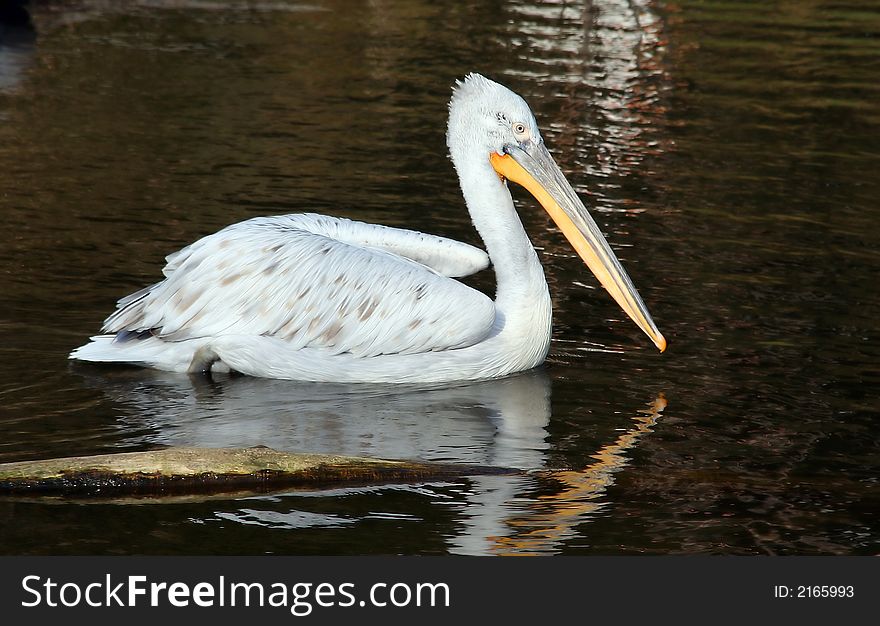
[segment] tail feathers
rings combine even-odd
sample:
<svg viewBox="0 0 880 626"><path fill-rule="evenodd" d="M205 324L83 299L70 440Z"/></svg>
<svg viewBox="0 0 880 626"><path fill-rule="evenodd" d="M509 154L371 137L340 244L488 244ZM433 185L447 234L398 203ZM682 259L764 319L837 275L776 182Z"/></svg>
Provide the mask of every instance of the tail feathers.
<svg viewBox="0 0 880 626"><path fill-rule="evenodd" d="M197 350L205 344L207 340L195 340L179 342L167 342L155 337L136 333L121 333L113 335L107 334L90 337L90 342L72 351L69 356L70 359L92 362L117 363L130 363L170 371L186 372Z"/></svg>
<svg viewBox="0 0 880 626"><path fill-rule="evenodd" d="M119 360L120 353L113 349L112 345L115 335L100 335L90 337L90 342L73 350L67 358L71 359L87 361L115 361Z"/></svg>

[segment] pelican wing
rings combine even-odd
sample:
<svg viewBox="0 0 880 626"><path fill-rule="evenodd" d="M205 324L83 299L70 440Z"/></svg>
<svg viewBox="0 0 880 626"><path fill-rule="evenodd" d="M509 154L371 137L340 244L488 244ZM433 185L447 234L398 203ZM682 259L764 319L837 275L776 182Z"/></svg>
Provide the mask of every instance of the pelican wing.
<svg viewBox="0 0 880 626"><path fill-rule="evenodd" d="M288 341L295 347L319 347L335 353L349 352L358 356L413 353L459 348L475 344L488 336L495 322L495 304L486 296L410 258L414 256L449 271L478 267L482 260L465 244L439 238L424 245L421 254L411 236L393 228L389 234L372 225L366 229L383 236L370 238L370 232L358 233L359 223L347 221L337 228L350 243L314 232L323 223L309 215L254 219L236 224L198 241L167 258L165 280L120 300L116 311L105 321L104 332L147 332L170 342L227 335L271 335ZM405 257L388 249L409 252ZM448 258L459 258L458 266Z"/></svg>
<svg viewBox="0 0 880 626"><path fill-rule="evenodd" d="M317 214L306 213L271 218L288 224L293 223L299 228L343 242L358 246L382 249L410 259L429 267L444 276L455 277L467 276L487 268L490 262L487 252L473 246L450 239L416 231L360 222Z"/></svg>

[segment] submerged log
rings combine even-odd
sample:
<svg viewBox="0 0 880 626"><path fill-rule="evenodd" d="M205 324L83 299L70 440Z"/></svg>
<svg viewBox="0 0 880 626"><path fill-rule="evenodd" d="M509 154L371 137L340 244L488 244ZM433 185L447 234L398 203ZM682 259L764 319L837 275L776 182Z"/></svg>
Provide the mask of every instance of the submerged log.
<svg viewBox="0 0 880 626"><path fill-rule="evenodd" d="M120 494L157 495L191 493L214 493L247 490L258 492L274 491L288 487L432 480L473 475L518 473L518 470L488 466L379 459L375 458L281 452L260 446L249 448L212 448L176 447L158 450L16 462L0 464L0 494L70 494L89 495Z"/></svg>

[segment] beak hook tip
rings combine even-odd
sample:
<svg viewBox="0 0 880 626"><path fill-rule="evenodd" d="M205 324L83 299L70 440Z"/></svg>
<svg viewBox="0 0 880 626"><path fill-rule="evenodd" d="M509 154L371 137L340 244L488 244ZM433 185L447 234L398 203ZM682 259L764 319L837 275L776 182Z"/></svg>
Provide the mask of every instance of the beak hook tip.
<svg viewBox="0 0 880 626"><path fill-rule="evenodd" d="M655 343L661 353L665 352L667 345L667 341L663 335L658 335L657 340L656 338Z"/></svg>

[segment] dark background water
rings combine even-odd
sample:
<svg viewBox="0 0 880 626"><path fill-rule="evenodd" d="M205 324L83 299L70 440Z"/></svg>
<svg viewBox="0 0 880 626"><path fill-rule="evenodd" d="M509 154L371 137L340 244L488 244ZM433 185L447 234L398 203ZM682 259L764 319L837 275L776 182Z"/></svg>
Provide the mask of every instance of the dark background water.
<svg viewBox="0 0 880 626"><path fill-rule="evenodd" d="M554 473L427 484L300 491L269 497L113 502L0 498L0 552L15 554L319 554L566 553L877 554L880 547L880 447L878 443L880 198L880 4L867 0L473 2L316 0L312 2L172 1L121 3L85 0L31 3L34 32L22 27L0 30L0 462L179 445L233 446L263 444L282 449L501 464ZM117 298L158 279L164 255L229 223L257 215L308 210L413 228L476 243L444 146L445 115L451 82L478 70L512 87L529 101L560 164L590 206L671 345L661 356L605 295L532 200L517 190L521 215L544 264L554 301L554 340L545 367L510 379L430 390L358 389L242 378L209 381L133 369L70 365L65 356L97 329ZM491 294L491 272L470 281Z"/></svg>

